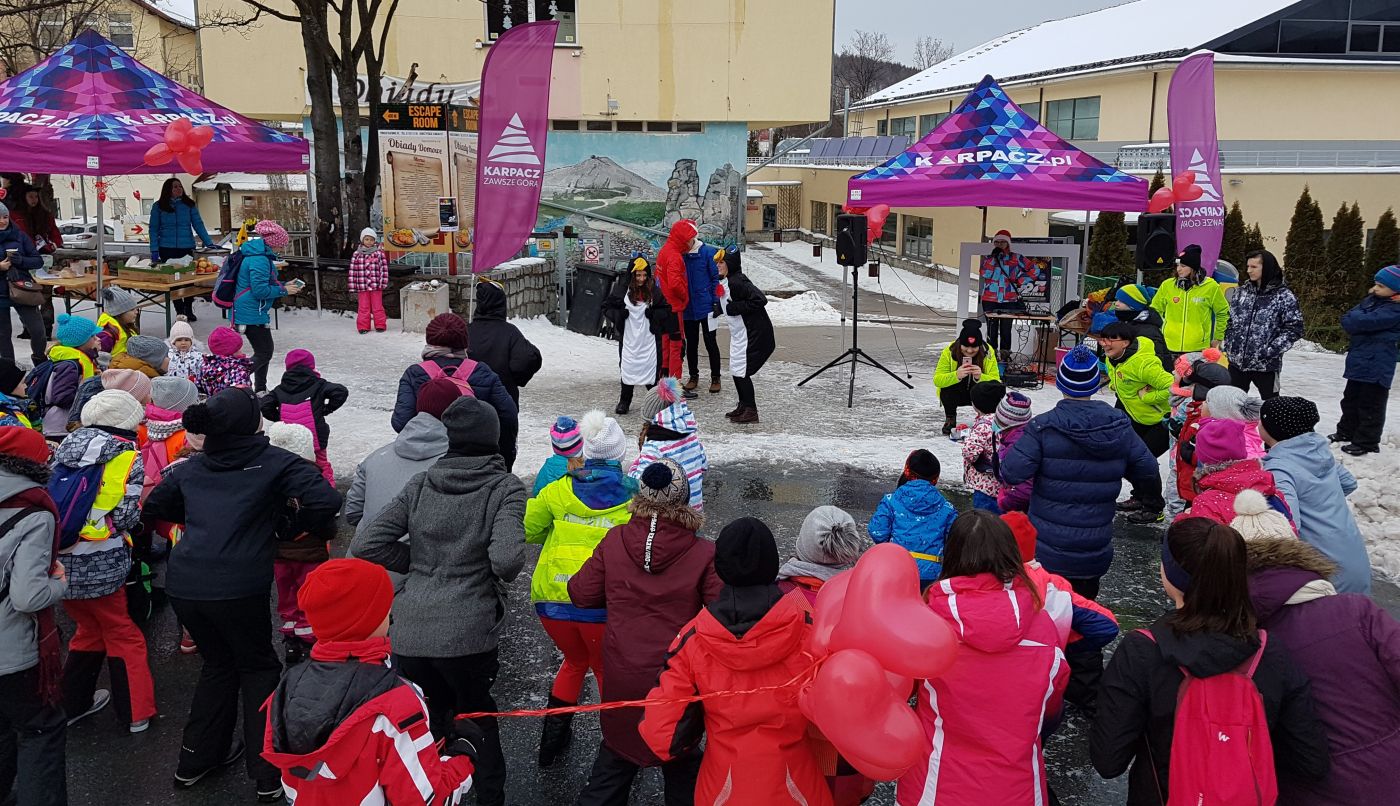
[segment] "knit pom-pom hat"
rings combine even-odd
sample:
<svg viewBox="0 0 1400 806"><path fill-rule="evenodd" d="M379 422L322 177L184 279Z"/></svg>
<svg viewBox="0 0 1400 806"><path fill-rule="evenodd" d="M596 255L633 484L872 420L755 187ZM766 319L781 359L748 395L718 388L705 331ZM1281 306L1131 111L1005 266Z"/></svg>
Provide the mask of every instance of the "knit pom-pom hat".
<svg viewBox="0 0 1400 806"><path fill-rule="evenodd" d="M579 456L583 449L583 441L579 425L573 418L566 416L559 416L549 431L553 452L557 455L567 457Z"/></svg>
<svg viewBox="0 0 1400 806"><path fill-rule="evenodd" d="M584 415L579 425L579 432L582 438L583 455L585 459L612 461L621 461L627 451L627 443L625 435L617 421L598 410L591 410Z"/></svg>
<svg viewBox="0 0 1400 806"><path fill-rule="evenodd" d="M1256 490L1247 488L1238 493L1234 500L1235 517L1230 524L1245 540L1263 538L1296 538L1297 536L1285 515L1272 507L1264 496Z"/></svg>
<svg viewBox="0 0 1400 806"><path fill-rule="evenodd" d="M283 250L289 245L290 239L288 234L284 228L276 222L271 220L261 220L254 226L254 232L261 237L267 246L275 252Z"/></svg>
<svg viewBox="0 0 1400 806"><path fill-rule="evenodd" d="M650 390L642 401L639 410L642 420L648 422L654 421L658 414L677 402L683 400L683 394L678 380L670 377L664 377Z"/></svg>

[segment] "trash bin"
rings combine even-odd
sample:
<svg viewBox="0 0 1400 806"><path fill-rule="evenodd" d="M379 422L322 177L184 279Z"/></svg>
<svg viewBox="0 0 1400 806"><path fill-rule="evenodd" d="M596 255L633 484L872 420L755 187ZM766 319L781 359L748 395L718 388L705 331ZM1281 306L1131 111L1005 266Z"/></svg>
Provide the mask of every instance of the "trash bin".
<svg viewBox="0 0 1400 806"><path fill-rule="evenodd" d="M585 335L594 336L599 334L602 322L602 305L619 274L617 271L605 267L589 264L581 264L576 268L567 326L569 330Z"/></svg>
<svg viewBox="0 0 1400 806"><path fill-rule="evenodd" d="M400 290L400 307L402 328L403 332L424 333L429 322L439 314L449 312L449 290L446 284L436 280L412 282Z"/></svg>

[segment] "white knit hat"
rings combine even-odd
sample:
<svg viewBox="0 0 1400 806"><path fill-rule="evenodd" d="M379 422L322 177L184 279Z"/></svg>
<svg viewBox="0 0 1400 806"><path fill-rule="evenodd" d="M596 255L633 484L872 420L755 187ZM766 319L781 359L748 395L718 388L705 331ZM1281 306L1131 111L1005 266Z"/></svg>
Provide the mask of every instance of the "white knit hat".
<svg viewBox="0 0 1400 806"><path fill-rule="evenodd" d="M1229 524L1246 540L1261 538L1293 538L1297 537L1285 515L1272 507L1261 493L1252 489L1245 489L1236 495L1234 505L1236 516Z"/></svg>
<svg viewBox="0 0 1400 806"><path fill-rule="evenodd" d="M1212 418L1249 422L1259 422L1263 400L1248 394L1237 387L1229 385L1212 387L1207 394L1205 404Z"/></svg>
<svg viewBox="0 0 1400 806"><path fill-rule="evenodd" d="M625 455L627 448L626 437L621 427L614 418L605 416L600 410L591 410L584 415L579 425L579 430L583 440L583 457L587 459L621 461Z"/></svg>
<svg viewBox="0 0 1400 806"><path fill-rule="evenodd" d="M796 543L796 555L799 560L828 566L847 567L854 564L868 545L851 515L836 506L820 506L811 511L801 525Z"/></svg>
<svg viewBox="0 0 1400 806"><path fill-rule="evenodd" d="M267 425L266 431L270 444L288 451L307 461L315 461L313 434L308 428L300 424L281 422L274 422Z"/></svg>
<svg viewBox="0 0 1400 806"><path fill-rule="evenodd" d="M128 392L115 389L107 389L93 396L84 406L81 413L81 422L83 426L102 426L130 431L135 430L140 424L145 414L143 405Z"/></svg>
<svg viewBox="0 0 1400 806"><path fill-rule="evenodd" d="M191 326L182 315L171 327L169 333L168 341L172 343L177 340L183 338L194 340L194 332Z"/></svg>

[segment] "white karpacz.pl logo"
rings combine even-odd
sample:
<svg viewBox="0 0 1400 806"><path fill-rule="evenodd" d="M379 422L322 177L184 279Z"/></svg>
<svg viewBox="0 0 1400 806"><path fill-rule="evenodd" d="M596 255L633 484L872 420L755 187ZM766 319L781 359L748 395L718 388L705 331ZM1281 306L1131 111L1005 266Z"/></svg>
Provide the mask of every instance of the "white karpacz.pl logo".
<svg viewBox="0 0 1400 806"><path fill-rule="evenodd" d="M526 165L541 165L540 160L525 130L518 114L514 114L486 158L492 162Z"/></svg>

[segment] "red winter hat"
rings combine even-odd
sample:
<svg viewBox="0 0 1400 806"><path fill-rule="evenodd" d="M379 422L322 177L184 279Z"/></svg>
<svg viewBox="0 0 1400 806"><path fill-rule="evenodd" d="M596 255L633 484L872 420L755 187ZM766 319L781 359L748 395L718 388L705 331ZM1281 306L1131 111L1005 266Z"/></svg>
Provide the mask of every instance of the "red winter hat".
<svg viewBox="0 0 1400 806"><path fill-rule="evenodd" d="M391 609L394 593L388 573L380 566L357 558L330 559L310 573L298 593L298 602L318 640L349 642L366 640L381 625Z"/></svg>
<svg viewBox="0 0 1400 806"><path fill-rule="evenodd" d="M428 345L444 347L454 350L465 350L468 345L468 327L466 321L460 316L454 313L443 313L433 318L428 324L426 330L426 341Z"/></svg>
<svg viewBox="0 0 1400 806"><path fill-rule="evenodd" d="M19 426L0 427L0 454L13 456L46 465L50 458L50 452L48 444L41 434L36 430Z"/></svg>
<svg viewBox="0 0 1400 806"><path fill-rule="evenodd" d="M429 380L420 387L416 399L416 412L421 413L427 413L441 422L445 410L456 400L463 395L461 388L449 378L443 377Z"/></svg>
<svg viewBox="0 0 1400 806"><path fill-rule="evenodd" d="M1015 539L1023 561L1027 563L1034 560L1036 552L1037 531L1026 513L1019 511L1010 511L1000 516L1010 529Z"/></svg>
<svg viewBox="0 0 1400 806"><path fill-rule="evenodd" d="M993 241L999 238L1005 238L1009 242L1012 238L1010 231L1005 229L1000 229L1002 230L997 231L993 237Z"/></svg>

